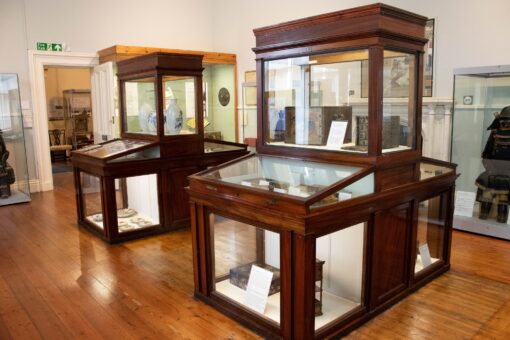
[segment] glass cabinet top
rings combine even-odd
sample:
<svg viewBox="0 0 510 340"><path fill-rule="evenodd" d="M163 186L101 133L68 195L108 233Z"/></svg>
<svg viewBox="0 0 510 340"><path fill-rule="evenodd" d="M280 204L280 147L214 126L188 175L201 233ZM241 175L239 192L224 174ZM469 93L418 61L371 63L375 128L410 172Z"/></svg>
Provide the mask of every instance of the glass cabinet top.
<svg viewBox="0 0 510 340"><path fill-rule="evenodd" d="M222 168L214 170L203 175L205 177L225 182L274 192L304 198L311 196L316 193L337 182L349 177L363 169L360 167L310 162L301 160L273 157L262 155L255 155Z"/></svg>
<svg viewBox="0 0 510 340"><path fill-rule="evenodd" d="M433 177L453 172L455 170L452 168L435 164L424 161L423 161L421 162L420 163L420 180L424 180Z"/></svg>
<svg viewBox="0 0 510 340"><path fill-rule="evenodd" d="M153 143L154 142L149 141L126 139L118 139L102 144L98 144L89 146L81 149L74 153L82 154L96 158L103 159L109 158L129 151L133 151L138 149L143 148Z"/></svg>

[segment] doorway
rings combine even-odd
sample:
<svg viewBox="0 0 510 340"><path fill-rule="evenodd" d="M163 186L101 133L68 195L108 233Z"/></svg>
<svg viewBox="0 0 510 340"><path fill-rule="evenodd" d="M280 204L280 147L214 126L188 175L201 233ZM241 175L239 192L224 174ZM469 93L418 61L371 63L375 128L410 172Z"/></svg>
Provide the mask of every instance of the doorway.
<svg viewBox="0 0 510 340"><path fill-rule="evenodd" d="M44 70L49 139L50 147L50 157L53 175L64 172L72 172L72 166L70 158L72 150L76 150L93 143L93 132L92 125L93 115L91 101L91 68L50 66L45 66Z"/></svg>
<svg viewBox="0 0 510 340"><path fill-rule="evenodd" d="M45 86L45 68L56 67L66 67L91 68L98 65L98 58L96 54L85 53L63 52L28 51L31 90L33 109L32 125L33 129L35 165L37 174L36 185L34 185L35 191L42 191L53 190L53 178L50 153L50 146L47 96Z"/></svg>

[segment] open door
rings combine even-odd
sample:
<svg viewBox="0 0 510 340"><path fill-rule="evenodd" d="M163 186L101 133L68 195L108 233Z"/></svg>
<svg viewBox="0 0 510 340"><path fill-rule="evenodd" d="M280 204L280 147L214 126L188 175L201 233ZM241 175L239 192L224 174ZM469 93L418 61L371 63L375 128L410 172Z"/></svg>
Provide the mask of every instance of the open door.
<svg viewBox="0 0 510 340"><path fill-rule="evenodd" d="M93 68L91 75L91 90L92 100L93 124L94 142L97 144L115 138L115 130L114 126L115 118L115 79L112 62L106 62Z"/></svg>

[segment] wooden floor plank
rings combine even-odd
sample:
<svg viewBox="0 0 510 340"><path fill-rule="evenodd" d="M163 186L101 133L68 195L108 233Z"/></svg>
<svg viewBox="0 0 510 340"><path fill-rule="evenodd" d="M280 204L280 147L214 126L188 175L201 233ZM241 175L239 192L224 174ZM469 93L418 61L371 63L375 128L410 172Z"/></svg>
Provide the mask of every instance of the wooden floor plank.
<svg viewBox="0 0 510 340"><path fill-rule="evenodd" d="M190 230L184 230L114 246L110 246L77 226L74 188L70 174L56 174L55 179L56 191L33 195L33 203L0 207L0 339L76 338L89 339L255 339L259 337L211 307L193 298L193 281L191 239ZM348 335L347 339L510 339L510 257L510 242L454 231L452 246L452 270L432 282Z"/></svg>

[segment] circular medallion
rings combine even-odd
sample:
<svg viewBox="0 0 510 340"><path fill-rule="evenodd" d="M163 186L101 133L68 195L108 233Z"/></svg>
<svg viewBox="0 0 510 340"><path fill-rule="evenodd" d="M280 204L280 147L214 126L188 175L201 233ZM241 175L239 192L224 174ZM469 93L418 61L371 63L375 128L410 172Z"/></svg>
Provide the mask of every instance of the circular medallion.
<svg viewBox="0 0 510 340"><path fill-rule="evenodd" d="M230 95L229 90L223 87L219 90L218 97L219 101L222 106L227 106L230 100Z"/></svg>

